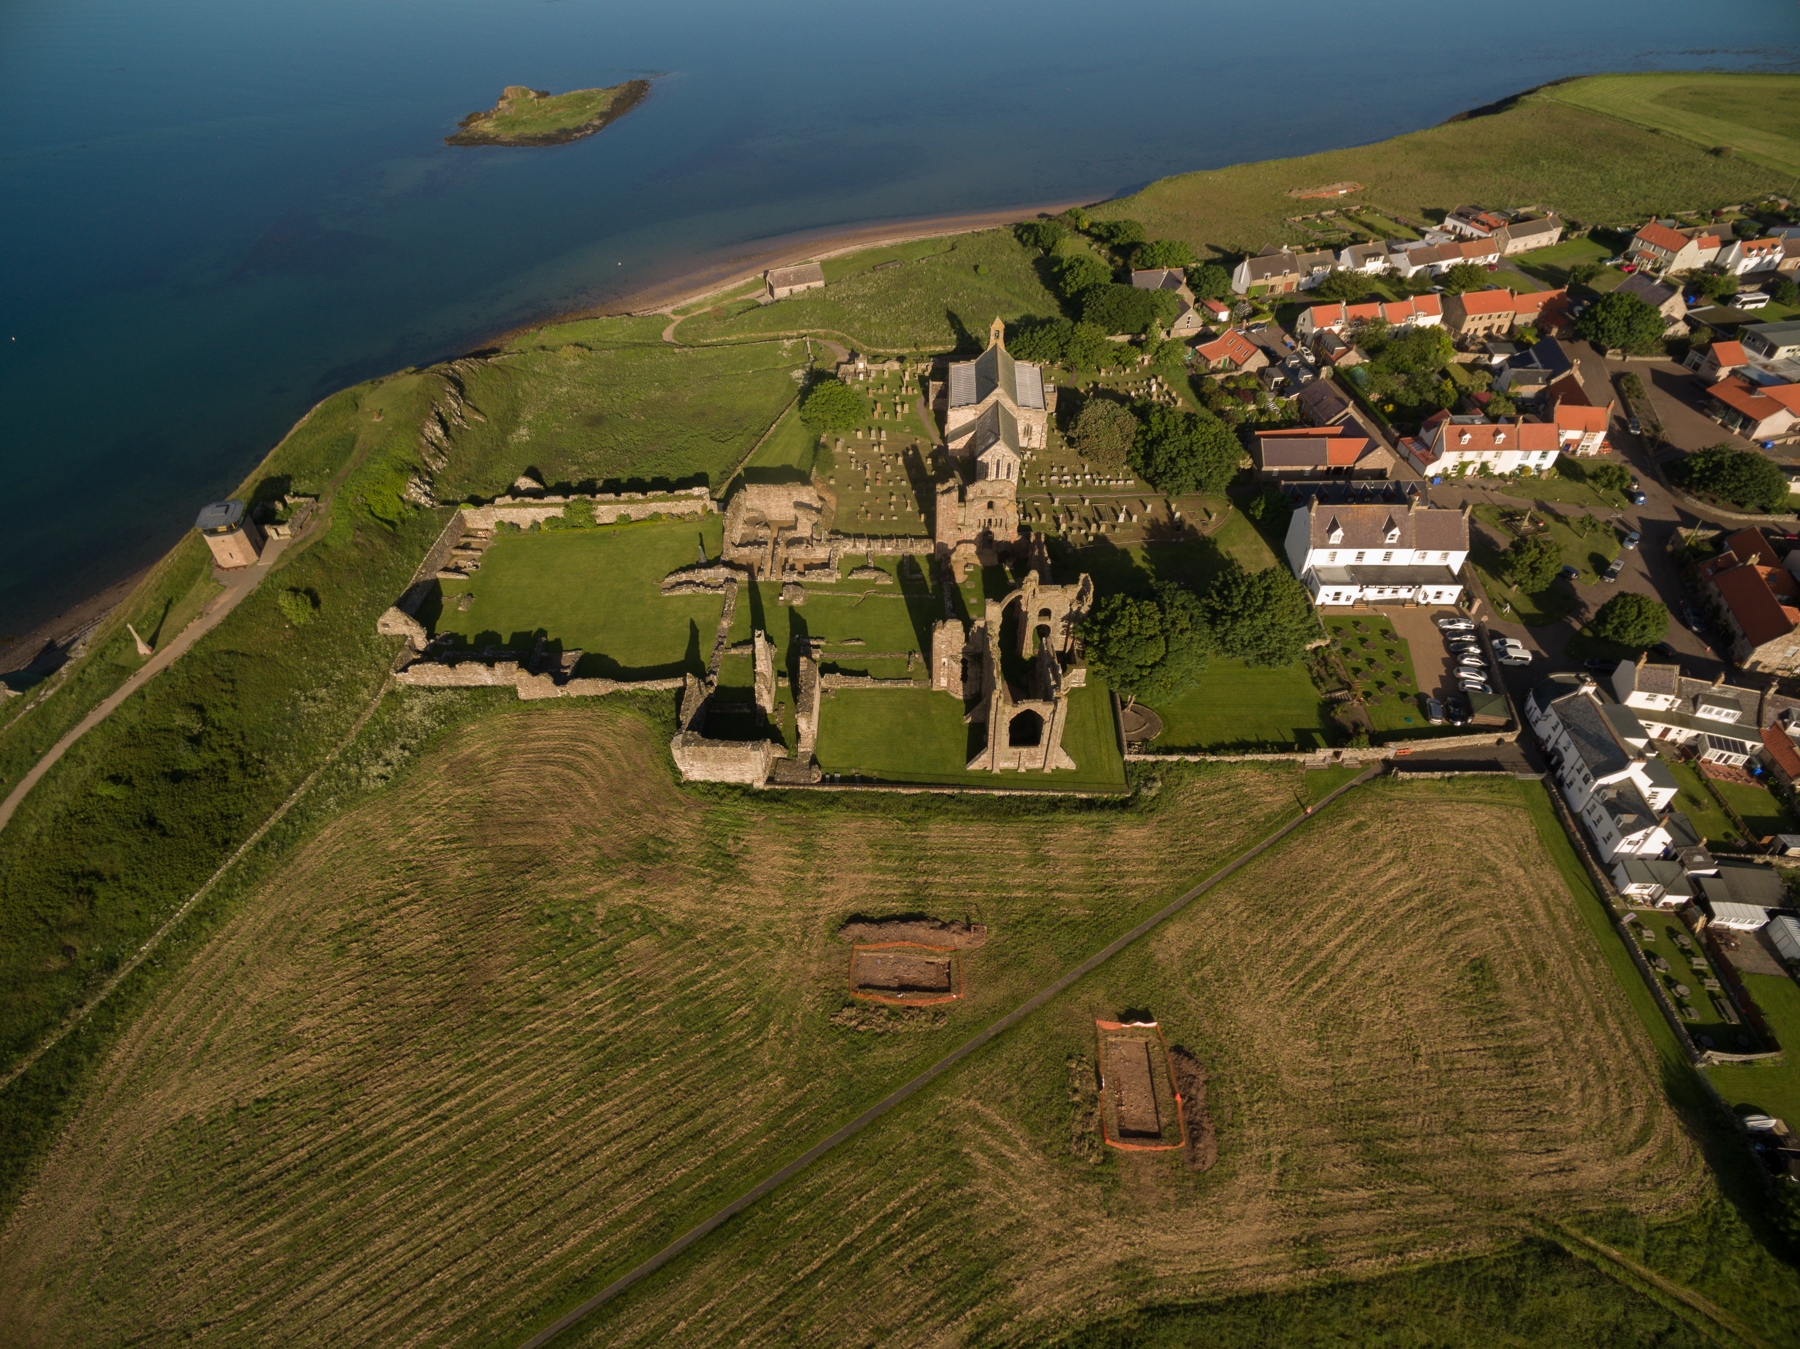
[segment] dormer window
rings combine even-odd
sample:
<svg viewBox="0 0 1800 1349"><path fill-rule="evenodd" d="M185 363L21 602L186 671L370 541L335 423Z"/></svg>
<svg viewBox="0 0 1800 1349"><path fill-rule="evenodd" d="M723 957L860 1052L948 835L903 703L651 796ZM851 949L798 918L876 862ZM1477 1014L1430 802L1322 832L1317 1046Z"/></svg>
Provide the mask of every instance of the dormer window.
<svg viewBox="0 0 1800 1349"><path fill-rule="evenodd" d="M1505 444L1506 434L1504 430L1499 430L1494 433L1494 444L1499 445Z"/></svg>
<svg viewBox="0 0 1800 1349"><path fill-rule="evenodd" d="M1386 542L1391 544L1398 541L1401 531L1397 522L1390 517L1387 521L1384 536Z"/></svg>
<svg viewBox="0 0 1800 1349"><path fill-rule="evenodd" d="M1340 544L1344 535L1344 531L1339 521L1334 516L1329 522L1327 528L1327 541L1332 545Z"/></svg>
<svg viewBox="0 0 1800 1349"><path fill-rule="evenodd" d="M1466 430L1461 433L1458 443L1466 445L1472 442L1472 434Z"/></svg>

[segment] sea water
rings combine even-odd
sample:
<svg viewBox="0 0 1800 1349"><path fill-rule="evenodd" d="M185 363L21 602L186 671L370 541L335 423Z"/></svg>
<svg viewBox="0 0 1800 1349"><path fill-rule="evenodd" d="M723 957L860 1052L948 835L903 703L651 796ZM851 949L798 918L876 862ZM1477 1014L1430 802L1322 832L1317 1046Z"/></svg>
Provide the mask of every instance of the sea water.
<svg viewBox="0 0 1800 1349"><path fill-rule="evenodd" d="M540 315L607 302L772 237L852 223L1110 196L1167 173L1379 140L1560 76L1597 71L1701 67L1791 70L1800 56L1793 0L1698 6L1667 0L1524 0L1498 8L1409 0L1293 0L1277 5L1147 0L1107 5L929 0L860 5L642 0L8 0L0 15L0 489L0 636L21 631L160 554L188 527L198 506L230 490L304 410L332 390L380 372L443 357ZM448 148L442 138L511 82L556 91L657 76L650 100L596 137L547 149Z"/></svg>

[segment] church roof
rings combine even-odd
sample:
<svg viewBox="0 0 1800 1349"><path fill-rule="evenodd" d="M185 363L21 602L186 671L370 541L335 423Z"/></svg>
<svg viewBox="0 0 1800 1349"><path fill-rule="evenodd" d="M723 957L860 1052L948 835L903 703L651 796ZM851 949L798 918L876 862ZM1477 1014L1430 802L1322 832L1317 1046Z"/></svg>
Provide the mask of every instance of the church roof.
<svg viewBox="0 0 1800 1349"><path fill-rule="evenodd" d="M1040 410L1046 408L1041 371L1036 364L1015 361L1002 345L995 343L973 361L953 363L950 367L949 407L955 408L980 404L997 389L1018 408Z"/></svg>

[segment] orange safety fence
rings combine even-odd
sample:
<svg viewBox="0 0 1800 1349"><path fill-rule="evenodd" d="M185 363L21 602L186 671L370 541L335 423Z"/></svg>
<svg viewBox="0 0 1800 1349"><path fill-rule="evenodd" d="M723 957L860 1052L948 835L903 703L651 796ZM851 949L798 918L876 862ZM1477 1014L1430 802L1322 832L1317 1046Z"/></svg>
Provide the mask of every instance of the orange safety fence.
<svg viewBox="0 0 1800 1349"><path fill-rule="evenodd" d="M856 998L895 1006L932 1006L959 1000L964 996L963 974L960 948L905 941L852 945L848 976L849 994ZM935 996L901 996L873 992L859 987L856 982L856 960L859 953L895 949L904 948L946 954L950 957L951 992Z"/></svg>
<svg viewBox="0 0 1800 1349"><path fill-rule="evenodd" d="M1101 1100L1099 1114L1103 1138L1106 1144L1119 1150L1152 1152L1178 1150L1186 1140L1186 1130L1183 1100L1175 1080L1166 1041L1157 1022L1142 1022L1126 1023L1097 1019L1097 1065L1100 1075ZM1177 1113L1177 1141L1172 1143L1145 1144L1128 1142L1113 1138L1107 1128L1104 1071L1107 1031L1153 1029L1162 1052L1162 1060Z"/></svg>

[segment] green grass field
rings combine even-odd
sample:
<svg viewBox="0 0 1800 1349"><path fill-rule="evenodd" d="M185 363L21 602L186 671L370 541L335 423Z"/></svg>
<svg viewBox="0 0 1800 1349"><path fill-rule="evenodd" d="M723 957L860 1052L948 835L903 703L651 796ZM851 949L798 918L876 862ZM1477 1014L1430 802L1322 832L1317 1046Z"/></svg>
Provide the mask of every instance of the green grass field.
<svg viewBox="0 0 1800 1349"><path fill-rule="evenodd" d="M1207 751L1216 752L1309 749L1325 744L1326 724L1319 693L1304 664L1275 668L1250 667L1238 660L1214 657L1198 685L1175 698L1150 704L1164 722L1165 730L1149 748L1155 752Z"/></svg>
<svg viewBox="0 0 1800 1349"><path fill-rule="evenodd" d="M433 633L455 633L474 646L507 645L528 653L537 637L586 653L578 672L583 676L652 678L704 670L719 620L721 601L707 596L662 596L658 584L669 571L696 562L698 541L704 541L709 558L719 555L721 517L711 514L703 519L499 535L484 556L480 571L468 581L440 582L440 598L421 608L420 618ZM463 593L473 594L472 606L464 612L454 602Z"/></svg>
<svg viewBox="0 0 1800 1349"><path fill-rule="evenodd" d="M1671 807L1685 813L1703 838L1728 843L1742 841L1740 833L1708 790L1694 766L1687 761L1670 756L1663 759L1676 779L1680 789Z"/></svg>
<svg viewBox="0 0 1800 1349"><path fill-rule="evenodd" d="M667 320L598 319L559 324L523 335L495 357L458 364L467 402L480 416L449 428L450 460L436 481L440 501L504 494L521 470L530 468L549 486L618 485L706 485L720 492L732 470L794 400L799 388L794 374L808 366L804 343L773 341L702 351L668 346L658 336Z"/></svg>
<svg viewBox="0 0 1800 1349"><path fill-rule="evenodd" d="M1789 188L1793 172L1756 163L1749 152L1723 158L1706 153L1720 136L1699 145L1575 105L1592 81L1579 81L1526 96L1502 112L1448 123L1367 146L1163 178L1130 197L1096 208L1099 216L1143 221L1152 237L1182 238L1197 247L1252 253L1271 242L1304 240L1306 233L1285 220L1315 204L1296 201L1288 191L1351 179L1366 189L1332 204L1345 211L1369 202L1417 219L1437 219L1462 201L1504 205L1549 204L1570 218L1603 223L1638 221L1655 212L1730 204ZM1695 75L1679 78L1701 98L1732 100L1731 81L1762 78L1778 89L1794 88L1792 76L1754 77ZM1733 105L1739 139L1755 139L1765 105ZM1794 156L1791 140L1770 159ZM1619 76L1615 81L1660 80L1658 76ZM1792 113L1781 113L1774 123L1785 128Z"/></svg>
<svg viewBox="0 0 1800 1349"><path fill-rule="evenodd" d="M1774 834L1795 832L1795 825L1789 812L1766 788L1759 785L1720 781L1713 784L1748 827L1753 838L1758 841Z"/></svg>
<svg viewBox="0 0 1800 1349"><path fill-rule="evenodd" d="M1569 271L1577 265L1598 263L1612 254L1606 246L1584 234L1561 242L1549 248L1533 250L1508 259L1509 265L1554 288L1566 288L1569 284Z"/></svg>
<svg viewBox="0 0 1800 1349"><path fill-rule="evenodd" d="M1541 96L1556 102L1676 136L1702 149L1728 148L1732 154L1788 176L1800 175L1800 83L1794 75L1710 73L1601 75L1546 88Z"/></svg>
<svg viewBox="0 0 1800 1349"><path fill-rule="evenodd" d="M826 262L827 286L767 305L705 312L683 320L675 335L683 344L731 341L767 334L808 331L834 335L861 348L879 351L976 349L985 345L991 319L1060 315L1061 303L1041 281L1036 252L1022 247L1005 231L989 231L898 249L876 250ZM914 251L918 258L875 272L873 266Z"/></svg>
<svg viewBox="0 0 1800 1349"><path fill-rule="evenodd" d="M969 773L965 766L982 745L983 729L965 724L962 700L926 687L915 690L840 689L828 693L822 701L817 751L820 768L829 775L872 777L884 782L1045 790L1124 791L1123 761L1116 743L1110 695L1090 674L1090 685L1072 692L1062 746L1078 767L1049 773Z"/></svg>
<svg viewBox="0 0 1800 1349"><path fill-rule="evenodd" d="M1748 974L1744 976L1746 988L1785 1051L1779 1060L1750 1064L1720 1064L1704 1070L1727 1104L1741 1114L1760 1112L1788 1122L1791 1127L1800 1128L1800 988L1791 976Z"/></svg>

